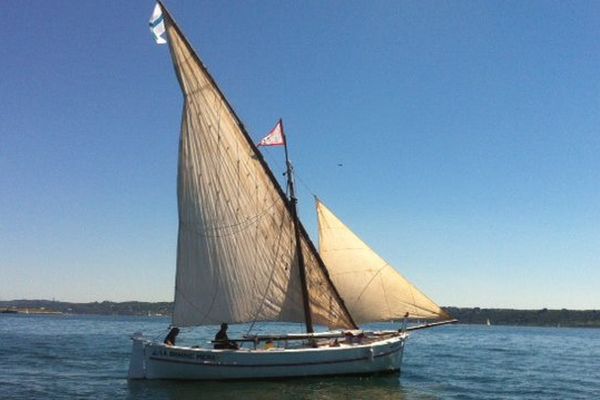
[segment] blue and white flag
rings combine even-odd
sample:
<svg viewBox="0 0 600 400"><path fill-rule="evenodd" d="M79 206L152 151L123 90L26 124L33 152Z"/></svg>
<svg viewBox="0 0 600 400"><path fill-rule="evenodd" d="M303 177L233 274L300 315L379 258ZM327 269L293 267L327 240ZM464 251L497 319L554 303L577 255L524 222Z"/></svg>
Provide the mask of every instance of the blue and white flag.
<svg viewBox="0 0 600 400"><path fill-rule="evenodd" d="M150 30L155 38L157 44L163 44L167 43L166 39L164 38L165 34L165 30L164 19L160 5L157 3L155 7L149 22Z"/></svg>

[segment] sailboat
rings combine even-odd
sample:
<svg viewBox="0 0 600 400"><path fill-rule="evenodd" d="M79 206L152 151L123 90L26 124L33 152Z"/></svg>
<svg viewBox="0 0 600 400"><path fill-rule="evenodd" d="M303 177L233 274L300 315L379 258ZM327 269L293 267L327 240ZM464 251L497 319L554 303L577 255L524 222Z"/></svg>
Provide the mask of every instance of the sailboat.
<svg viewBox="0 0 600 400"><path fill-rule="evenodd" d="M177 186L179 218L175 294L172 327L190 327L225 323L285 322L305 324L306 333L280 333L244 336L233 341L242 345L238 350L180 346L155 341L134 333L129 372L130 379L179 379L202 380L250 379L380 373L400 370L404 345L411 330L455 322L437 305L411 284L361 240L318 199L317 204L320 240L318 251L298 217L292 165L287 158L287 140L285 144L287 188L282 188L235 112L167 9L159 1L150 22L158 43L168 43L174 67L184 98L179 154ZM405 319L401 329L381 331L360 330L359 324ZM406 319L441 320L420 326L406 326ZM327 327L327 331L317 332L316 327Z"/></svg>

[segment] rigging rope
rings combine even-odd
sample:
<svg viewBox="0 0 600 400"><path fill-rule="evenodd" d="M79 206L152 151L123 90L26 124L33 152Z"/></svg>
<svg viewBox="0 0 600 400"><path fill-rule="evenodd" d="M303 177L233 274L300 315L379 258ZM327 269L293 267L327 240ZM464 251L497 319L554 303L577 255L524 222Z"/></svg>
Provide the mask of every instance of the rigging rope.
<svg viewBox="0 0 600 400"><path fill-rule="evenodd" d="M283 225L285 221L285 213L283 213L281 221L279 234L277 240L277 247L275 255L273 258L273 263L270 274L269 279L265 288L262 299L256 312L253 318L253 320L246 334L247 335L250 333L258 319L258 317L264 306L269 287L270 287L273 280L276 265L276 261L279 255L280 250L282 249L281 242L283 230ZM293 255L292 258L293 261Z"/></svg>

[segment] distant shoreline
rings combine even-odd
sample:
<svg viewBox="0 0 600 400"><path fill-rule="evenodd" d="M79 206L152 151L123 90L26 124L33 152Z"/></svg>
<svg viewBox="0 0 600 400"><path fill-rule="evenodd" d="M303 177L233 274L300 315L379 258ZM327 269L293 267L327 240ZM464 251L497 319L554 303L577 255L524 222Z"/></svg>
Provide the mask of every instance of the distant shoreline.
<svg viewBox="0 0 600 400"><path fill-rule="evenodd" d="M462 323L466 324L493 325L531 326L600 328L600 310L572 310L562 309L558 310L548 309L528 310L510 309L450 307L443 307L451 315ZM74 315L113 315L167 317L171 316L173 308L173 302L139 302L135 301L123 302L112 302L108 301L85 303L76 303L47 300L12 300L8 301L0 301L0 315L11 314Z"/></svg>

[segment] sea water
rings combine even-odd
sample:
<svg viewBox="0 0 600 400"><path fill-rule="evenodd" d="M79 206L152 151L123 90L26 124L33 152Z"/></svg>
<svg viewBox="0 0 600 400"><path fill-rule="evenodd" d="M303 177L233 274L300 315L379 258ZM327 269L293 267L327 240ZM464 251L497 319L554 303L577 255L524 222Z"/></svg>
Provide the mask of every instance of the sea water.
<svg viewBox="0 0 600 400"><path fill-rule="evenodd" d="M169 323L168 318L148 317L0 314L0 399L214 399L454 399L600 399L600 330L591 329L453 325L414 332L409 339L405 351L401 374L366 377L313 378L254 382L197 382L126 380L131 346L130 335L140 330L147 336L161 339L166 334ZM183 329L179 343L206 345L218 327L204 327L190 331ZM245 332L248 326L232 327L229 336ZM276 331L301 329L293 325L275 325ZM389 328L395 326L387 324L370 328ZM254 326L254 332L266 329Z"/></svg>

